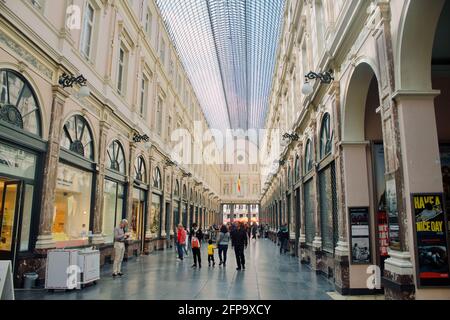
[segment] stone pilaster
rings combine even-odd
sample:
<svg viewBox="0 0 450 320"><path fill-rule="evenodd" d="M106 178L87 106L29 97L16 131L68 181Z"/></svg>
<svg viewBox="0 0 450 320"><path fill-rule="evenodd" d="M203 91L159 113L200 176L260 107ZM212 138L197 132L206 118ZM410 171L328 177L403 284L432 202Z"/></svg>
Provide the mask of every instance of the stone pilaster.
<svg viewBox="0 0 450 320"><path fill-rule="evenodd" d="M134 142L130 142L129 147L128 173L129 189L126 195L126 218L131 224L132 218L132 214L133 194L133 190L134 172L134 168L136 153L136 146ZM131 226L130 224L129 229Z"/></svg>
<svg viewBox="0 0 450 320"><path fill-rule="evenodd" d="M50 121L47 153L45 158L44 171L44 178L42 192L42 203L39 227L39 233L36 244L36 249L45 249L54 248L56 245L52 236L52 229L54 209L55 194L57 174L57 169L59 161L60 142L60 138L62 126L62 117L66 100L69 95L66 91L59 86L53 86L53 99L50 117Z"/></svg>
<svg viewBox="0 0 450 320"><path fill-rule="evenodd" d="M96 181L95 194L94 219L94 226L92 243L97 245L104 243L103 229L103 196L104 192L105 170L106 162L105 164L106 151L106 147L108 133L110 126L106 121L101 121L100 126L100 132L98 148L98 153L99 157L98 162L98 169Z"/></svg>
<svg viewBox="0 0 450 320"><path fill-rule="evenodd" d="M174 221L174 196L175 176L174 171L175 170L171 169L171 178L170 197L170 229L169 236L174 236L174 231L173 227Z"/></svg>
<svg viewBox="0 0 450 320"><path fill-rule="evenodd" d="M161 209L160 223L161 227L160 234L160 238L164 238L167 236L166 229L166 194L167 196L166 189L166 183L170 183L167 181L166 175L167 171L167 167L168 166L164 165L161 179L162 179L162 186L163 192L161 200L162 201L161 205L162 211Z"/></svg>

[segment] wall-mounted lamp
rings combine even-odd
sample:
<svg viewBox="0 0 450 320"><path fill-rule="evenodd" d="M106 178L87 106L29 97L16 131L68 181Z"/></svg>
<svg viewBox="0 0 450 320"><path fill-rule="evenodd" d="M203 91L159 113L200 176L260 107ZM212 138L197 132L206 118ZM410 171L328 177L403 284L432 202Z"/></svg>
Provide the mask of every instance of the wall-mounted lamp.
<svg viewBox="0 0 450 320"><path fill-rule="evenodd" d="M285 165L286 161L287 160L281 159L283 160L279 160L279 165L281 166Z"/></svg>
<svg viewBox="0 0 450 320"><path fill-rule="evenodd" d="M137 143L140 142L148 142L149 140L149 139L148 135L143 135L136 133L135 133L133 137L133 141Z"/></svg>
<svg viewBox="0 0 450 320"><path fill-rule="evenodd" d="M295 133L286 133L282 136L284 140L298 141L300 138L298 134L294 132Z"/></svg>
<svg viewBox="0 0 450 320"><path fill-rule="evenodd" d="M302 88L302 93L305 95L309 95L313 93L314 89L312 85L310 84L309 80L313 80L318 79L320 80L322 84L330 84L334 79L333 74L333 70L330 69L329 71L322 73L316 73L312 71L305 75L305 82Z"/></svg>
<svg viewBox="0 0 450 320"><path fill-rule="evenodd" d="M90 90L88 86L87 85L87 79L82 75L76 76L78 77L67 75L69 74L64 73L60 76L59 80L59 84L64 88L73 87L74 84L77 84L81 86L81 87L78 93L78 97L80 98L84 98L89 96L90 94Z"/></svg>

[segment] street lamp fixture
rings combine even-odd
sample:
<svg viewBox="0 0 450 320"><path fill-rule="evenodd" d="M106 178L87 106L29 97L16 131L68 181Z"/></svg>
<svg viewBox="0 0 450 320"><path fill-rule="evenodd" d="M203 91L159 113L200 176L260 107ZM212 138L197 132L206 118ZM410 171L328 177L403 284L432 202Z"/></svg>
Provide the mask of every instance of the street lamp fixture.
<svg viewBox="0 0 450 320"><path fill-rule="evenodd" d="M300 138L298 134L294 132L295 133L286 133L283 135L283 139L288 140L294 141L298 141Z"/></svg>
<svg viewBox="0 0 450 320"><path fill-rule="evenodd" d="M149 140L149 139L148 135L144 134L146 135L140 135L142 134L135 133L133 137L133 141L137 143L140 142L145 141L143 142L148 142Z"/></svg>
<svg viewBox="0 0 450 320"><path fill-rule="evenodd" d="M87 79L82 75L76 76L71 76L65 73L64 73L60 76L59 80L59 84L64 88L73 87L74 84L77 84L81 86L81 87L78 93L78 97L80 98L84 98L90 95L90 90L87 85Z"/></svg>
<svg viewBox="0 0 450 320"><path fill-rule="evenodd" d="M314 91L313 87L308 80L312 80L319 79L322 84L330 84L334 79L333 74L333 70L330 69L330 70L323 73L318 73L311 71L309 73L305 75L305 82L302 88L302 93L305 95L310 95Z"/></svg>

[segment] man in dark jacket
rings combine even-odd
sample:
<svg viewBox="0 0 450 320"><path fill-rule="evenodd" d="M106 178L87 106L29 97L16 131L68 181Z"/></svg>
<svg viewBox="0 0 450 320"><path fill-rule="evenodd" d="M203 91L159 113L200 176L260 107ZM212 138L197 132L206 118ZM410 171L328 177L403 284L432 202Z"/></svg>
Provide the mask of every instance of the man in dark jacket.
<svg viewBox="0 0 450 320"><path fill-rule="evenodd" d="M284 254L285 253L288 251L287 247L289 240L290 237L287 224L284 224L280 229L278 233L278 234L280 241L280 254L282 254L284 250Z"/></svg>
<svg viewBox="0 0 450 320"><path fill-rule="evenodd" d="M237 265L237 269L235 270L241 270L241 268L245 270L245 260L244 249L247 248L248 243L247 234L245 228L242 223L240 223L237 230L233 231L231 234L232 242L232 246L234 247Z"/></svg>

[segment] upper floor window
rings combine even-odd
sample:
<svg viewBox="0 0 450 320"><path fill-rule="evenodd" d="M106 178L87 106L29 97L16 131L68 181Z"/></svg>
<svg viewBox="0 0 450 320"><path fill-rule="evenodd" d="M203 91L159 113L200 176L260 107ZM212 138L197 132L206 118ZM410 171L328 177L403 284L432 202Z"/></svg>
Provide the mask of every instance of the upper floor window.
<svg viewBox="0 0 450 320"><path fill-rule="evenodd" d="M31 4L38 10L42 12L44 11L45 5L45 0L30 0Z"/></svg>
<svg viewBox="0 0 450 320"><path fill-rule="evenodd" d="M82 34L81 49L82 53L88 58L92 57L91 56L91 53L93 33L94 27L95 11L92 5L88 2L85 9L84 16L83 32Z"/></svg>
<svg viewBox="0 0 450 320"><path fill-rule="evenodd" d="M162 106L163 102L161 98L159 98L158 101L157 108L156 113L157 111L156 119L157 123L156 124L156 130L159 136L160 135L161 137L162 129Z"/></svg>
<svg viewBox="0 0 450 320"><path fill-rule="evenodd" d="M92 133L90 128L86 120L83 116L79 115L74 115L66 122L63 128L63 135L61 141L61 146L84 157L94 161L94 151Z"/></svg>
<svg viewBox="0 0 450 320"><path fill-rule="evenodd" d="M170 141L171 140L172 126L172 117L170 116L168 116L167 133L167 141Z"/></svg>
<svg viewBox="0 0 450 320"><path fill-rule="evenodd" d="M164 67L165 64L166 44L164 40L162 39L161 38L160 54L161 63Z"/></svg>
<svg viewBox="0 0 450 320"><path fill-rule="evenodd" d="M29 82L20 74L12 70L6 69L0 69L0 120L8 123L35 135L41 135L41 127L40 108L35 94Z"/></svg>
<svg viewBox="0 0 450 320"><path fill-rule="evenodd" d="M125 163L125 156L123 148L120 142L116 140L110 144L110 145L107 151L108 160L107 165L108 168L124 175L126 174Z"/></svg>
<svg viewBox="0 0 450 320"><path fill-rule="evenodd" d="M322 159L330 153L331 153L332 145L332 135L330 121L330 117L329 113L326 113L324 117L323 117L321 130L320 135L320 159Z"/></svg>
<svg viewBox="0 0 450 320"><path fill-rule="evenodd" d="M141 85L140 104L140 108L139 112L142 117L144 117L146 113L146 109L148 96L148 81L147 77L143 74L142 76Z"/></svg>
<svg viewBox="0 0 450 320"><path fill-rule="evenodd" d="M152 18L152 14L150 10L148 8L146 13L145 20L145 32L149 39L153 38L151 36L151 34Z"/></svg>
<svg viewBox="0 0 450 320"><path fill-rule="evenodd" d="M308 172L312 170L313 166L313 162L312 145L311 140L309 139L306 144L305 153L305 172Z"/></svg>
<svg viewBox="0 0 450 320"><path fill-rule="evenodd" d="M127 70L126 72L127 62L127 51L123 44L122 44L119 49L118 73L117 88L120 95L125 95L126 83L126 78Z"/></svg>

